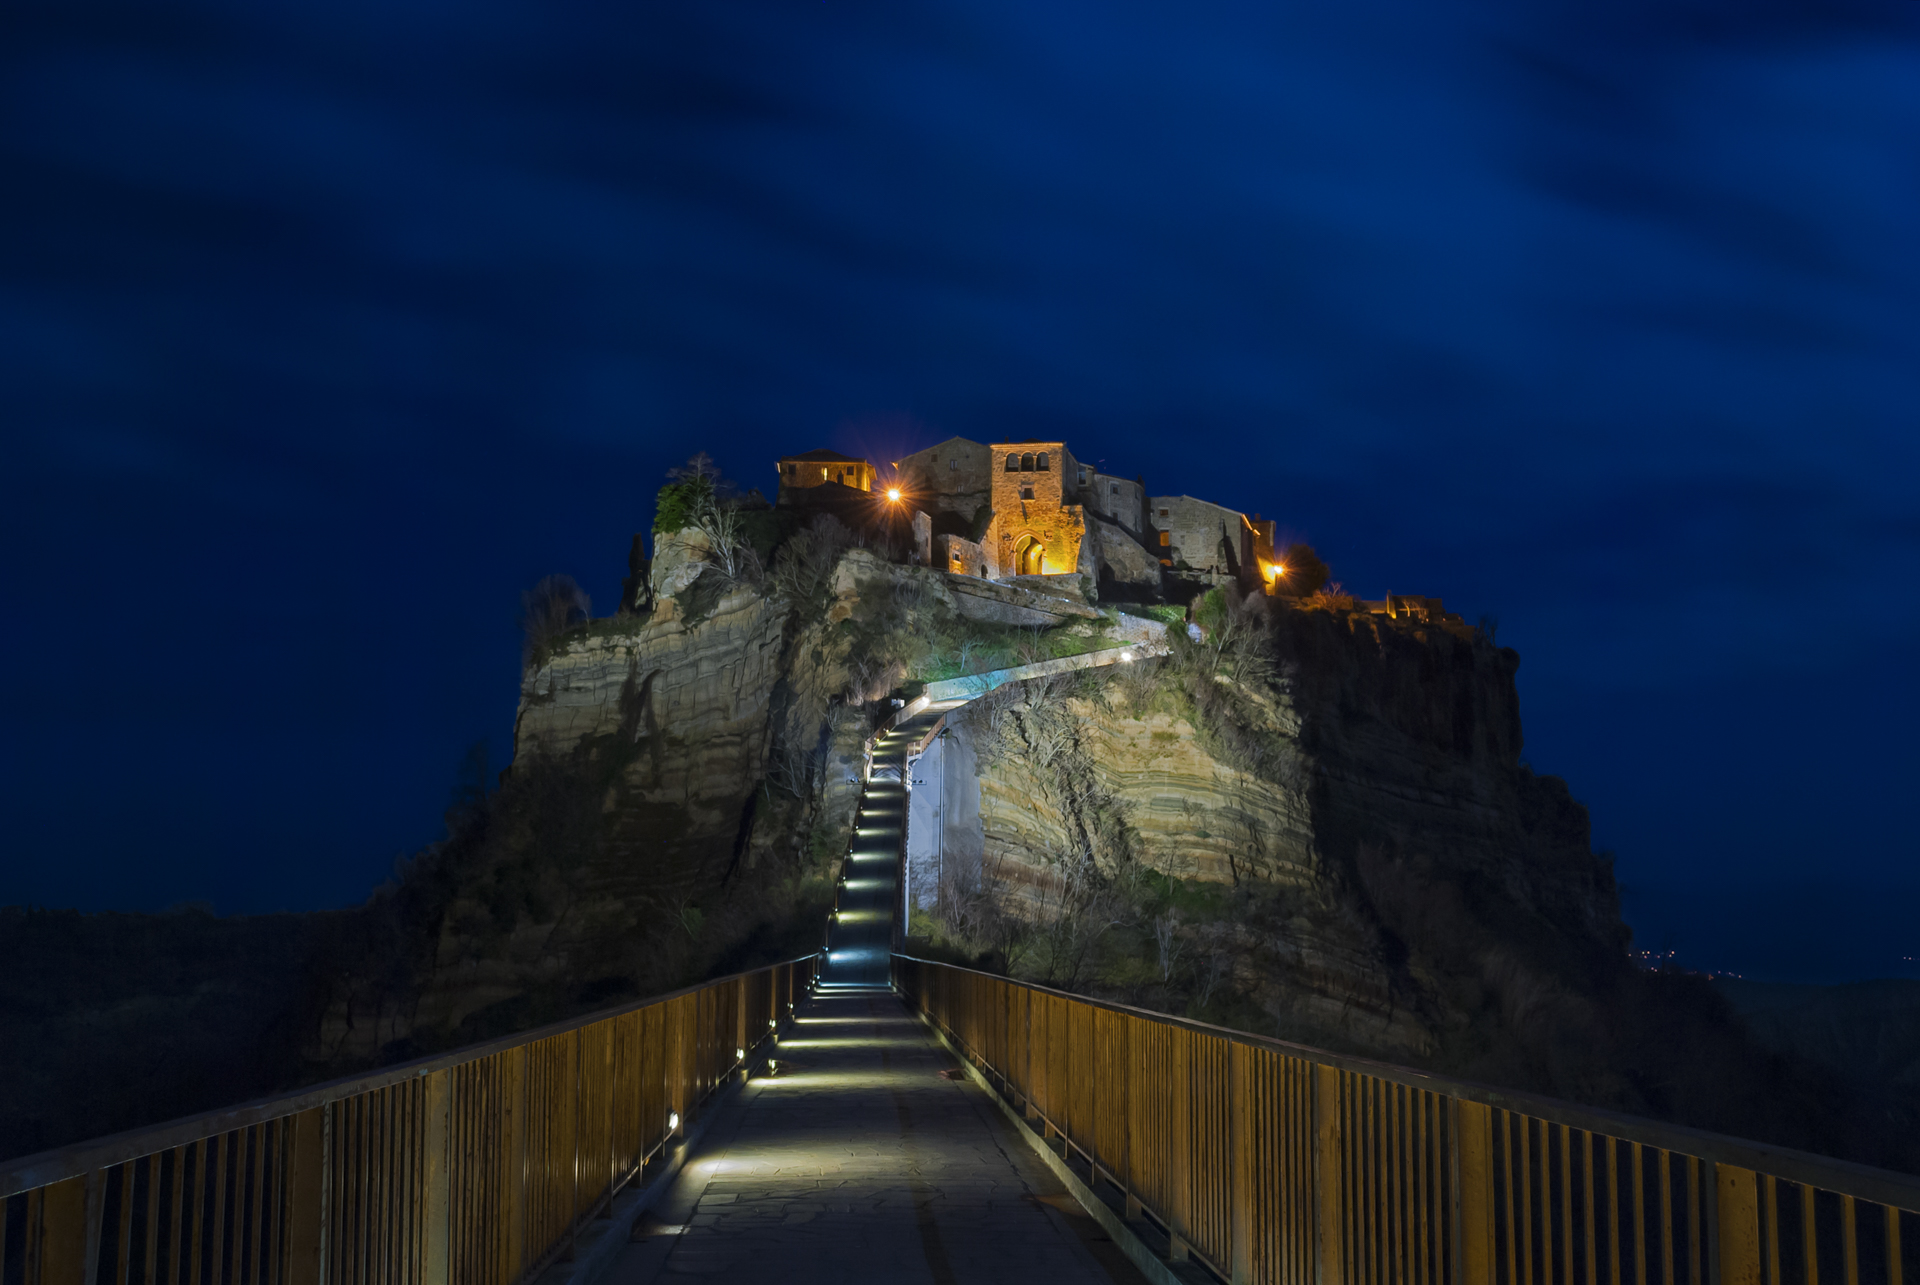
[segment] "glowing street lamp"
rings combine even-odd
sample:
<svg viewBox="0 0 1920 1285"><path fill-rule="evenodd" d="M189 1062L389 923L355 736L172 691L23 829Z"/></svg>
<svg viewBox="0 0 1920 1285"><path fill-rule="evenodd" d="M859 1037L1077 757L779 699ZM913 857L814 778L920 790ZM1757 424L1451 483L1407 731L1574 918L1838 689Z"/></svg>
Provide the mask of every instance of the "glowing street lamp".
<svg viewBox="0 0 1920 1285"><path fill-rule="evenodd" d="M896 503L899 502L902 496L902 491L896 487L894 488L889 488L886 493L888 501Z"/></svg>

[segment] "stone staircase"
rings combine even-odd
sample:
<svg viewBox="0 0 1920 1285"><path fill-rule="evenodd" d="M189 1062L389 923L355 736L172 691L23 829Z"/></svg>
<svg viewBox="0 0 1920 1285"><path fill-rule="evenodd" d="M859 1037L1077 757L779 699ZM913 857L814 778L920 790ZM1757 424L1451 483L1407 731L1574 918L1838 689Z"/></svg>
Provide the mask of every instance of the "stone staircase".
<svg viewBox="0 0 1920 1285"><path fill-rule="evenodd" d="M870 770L860 800L834 917L828 930L828 957L820 979L821 988L886 987L890 985L890 959L900 898L899 880L905 828L906 790L904 778L906 753L946 711L924 709L882 733L874 743Z"/></svg>

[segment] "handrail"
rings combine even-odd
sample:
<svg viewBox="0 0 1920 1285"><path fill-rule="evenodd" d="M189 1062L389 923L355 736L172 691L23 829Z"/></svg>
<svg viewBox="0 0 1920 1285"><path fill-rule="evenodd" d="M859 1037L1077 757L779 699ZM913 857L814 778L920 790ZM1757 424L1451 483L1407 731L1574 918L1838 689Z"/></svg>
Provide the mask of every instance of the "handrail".
<svg viewBox="0 0 1920 1285"><path fill-rule="evenodd" d="M944 713L933 722L917 742L908 748L905 758L909 762L926 752L931 743L946 727L948 714Z"/></svg>
<svg viewBox="0 0 1920 1285"><path fill-rule="evenodd" d="M1064 657L927 683L923 698L935 701L972 700L1008 684L1077 671L1163 656L1170 651L1166 643L1119 641L1107 647Z"/></svg>
<svg viewBox="0 0 1920 1285"><path fill-rule="evenodd" d="M1566 1285L1740 1282L1744 1285L1816 1285L1822 1269L1848 1285L1867 1280L1897 1285L1914 1271L1920 1177L1325 1051L897 954L896 986L1054 1136L1167 1230L1176 1258L1191 1254L1230 1281L1361 1280Z"/></svg>
<svg viewBox="0 0 1920 1285"><path fill-rule="evenodd" d="M917 715L932 702L930 697L923 694L897 708L864 740L862 749L863 763L862 781L871 777L871 761L875 746L898 725Z"/></svg>
<svg viewBox="0 0 1920 1285"><path fill-rule="evenodd" d="M818 956L810 955L498 1039L284 1094L0 1163L0 1264L24 1262L24 1285L96 1281L104 1264L118 1264L113 1280L192 1280L313 1283L379 1280L512 1282L528 1278L566 1250L577 1230L686 1128L704 1102L774 1033L817 976ZM26 1244L7 1245L10 1227Z"/></svg>

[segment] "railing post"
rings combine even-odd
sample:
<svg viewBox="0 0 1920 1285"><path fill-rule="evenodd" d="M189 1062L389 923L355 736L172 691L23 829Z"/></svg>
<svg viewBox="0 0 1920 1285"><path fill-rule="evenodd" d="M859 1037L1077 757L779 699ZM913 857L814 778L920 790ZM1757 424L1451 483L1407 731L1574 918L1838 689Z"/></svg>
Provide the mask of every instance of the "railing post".
<svg viewBox="0 0 1920 1285"><path fill-rule="evenodd" d="M1171 1208L1169 1212L1169 1258L1175 1262L1185 1262L1189 1256L1188 1236L1192 1220L1191 1184L1192 1110L1191 1070L1193 1035L1177 1026L1171 1030L1172 1046L1171 1090L1173 1095L1170 1114Z"/></svg>
<svg viewBox="0 0 1920 1285"><path fill-rule="evenodd" d="M1725 1164L1715 1164L1717 1207L1718 1285L1760 1285L1761 1251L1756 1176L1753 1171Z"/></svg>
<svg viewBox="0 0 1920 1285"><path fill-rule="evenodd" d="M753 1045L749 1043L748 1018L748 978L744 975L736 982L736 995L735 999L736 1021L735 1046L744 1059L746 1053L750 1051ZM743 1064L741 1072L744 1079L745 1069Z"/></svg>
<svg viewBox="0 0 1920 1285"><path fill-rule="evenodd" d="M530 1211L527 1141L529 1105L529 1050L524 1044L509 1052L502 1060L504 1100L507 1104L508 1118L505 1122L507 1217L506 1277L516 1280L530 1257L528 1227Z"/></svg>
<svg viewBox="0 0 1920 1285"><path fill-rule="evenodd" d="M1313 1110L1315 1140L1315 1166L1312 1196L1316 1214L1318 1282L1322 1285L1341 1285L1345 1280L1343 1221L1344 1197L1343 1134L1340 1109L1340 1072L1332 1066L1317 1065L1314 1077Z"/></svg>
<svg viewBox="0 0 1920 1285"><path fill-rule="evenodd" d="M1231 1152L1228 1185L1230 1236L1230 1285L1249 1285L1252 1279L1251 1257L1254 1132L1256 1113L1253 1108L1253 1050L1235 1041L1228 1044L1230 1064L1229 1113L1229 1144Z"/></svg>
<svg viewBox="0 0 1920 1285"><path fill-rule="evenodd" d="M104 1169L93 1169L86 1177L86 1206L84 1239L83 1280L89 1285L98 1279L104 1236L105 1205L109 1171ZM239 1180L236 1174L236 1186Z"/></svg>
<svg viewBox="0 0 1920 1285"><path fill-rule="evenodd" d="M1494 1217L1491 1109L1484 1104L1455 1099L1454 1189L1458 1280L1464 1285L1490 1285L1494 1278Z"/></svg>
<svg viewBox="0 0 1920 1285"><path fill-rule="evenodd" d="M422 1285L446 1285L450 1279L451 1181L450 1146L450 1114L452 1106L451 1071L443 1070L426 1075L424 1098L422 1224L424 1242L422 1248Z"/></svg>
<svg viewBox="0 0 1920 1285"><path fill-rule="evenodd" d="M50 1185L40 1194L39 1207L40 1224L35 1237L33 1229L29 1229L28 1249L38 1253L38 1277L29 1274L26 1279L34 1285L90 1285L86 1274L89 1252L88 1237L91 1188L94 1184L94 1175L72 1177Z"/></svg>
<svg viewBox="0 0 1920 1285"><path fill-rule="evenodd" d="M321 1106L298 1113L290 1123L289 1189L286 1205L287 1233L287 1285L318 1285L322 1278L326 1212L325 1189L327 1181L325 1124L327 1107Z"/></svg>

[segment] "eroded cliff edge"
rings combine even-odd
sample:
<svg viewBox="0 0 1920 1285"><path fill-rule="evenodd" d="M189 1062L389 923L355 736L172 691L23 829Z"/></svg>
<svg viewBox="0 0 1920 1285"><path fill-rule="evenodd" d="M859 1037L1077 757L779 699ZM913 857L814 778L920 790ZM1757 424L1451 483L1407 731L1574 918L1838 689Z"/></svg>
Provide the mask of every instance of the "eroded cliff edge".
<svg viewBox="0 0 1920 1285"><path fill-rule="evenodd" d="M1562 990L1627 962L1610 862L1590 851L1587 814L1558 779L1536 775L1522 762L1515 654L1463 631L1252 600L1235 609L1243 618L1158 664L1003 693L956 718L954 730L980 765L980 868L954 872L953 905L931 907L935 937L1006 937L1006 925L977 928L983 896L1028 922L1091 914L1117 940L1026 943L1015 951L1033 973L1070 986L1107 985L1162 1004L1192 1003L1198 989L1233 999L1217 1016L1264 1017L1266 1028L1298 1039L1402 1058L1458 1056L1460 1040L1487 1024L1482 1010L1517 989ZM1137 866L1164 895L1111 895L1137 884Z"/></svg>

